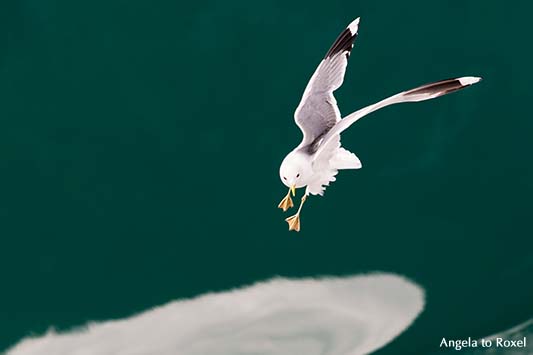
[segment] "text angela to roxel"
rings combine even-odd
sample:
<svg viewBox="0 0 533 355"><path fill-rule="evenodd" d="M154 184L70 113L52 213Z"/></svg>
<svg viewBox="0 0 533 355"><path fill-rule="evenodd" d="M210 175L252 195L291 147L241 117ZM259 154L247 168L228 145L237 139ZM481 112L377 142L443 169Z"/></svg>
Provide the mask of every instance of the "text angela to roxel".
<svg viewBox="0 0 533 355"><path fill-rule="evenodd" d="M460 350L464 348L475 348L479 347L486 348L527 348L527 338L525 337L518 339L506 339L499 337L488 339L481 339L477 340L470 337L466 339L458 339L454 340L450 339L442 338L440 345L441 348L452 348L456 350Z"/></svg>

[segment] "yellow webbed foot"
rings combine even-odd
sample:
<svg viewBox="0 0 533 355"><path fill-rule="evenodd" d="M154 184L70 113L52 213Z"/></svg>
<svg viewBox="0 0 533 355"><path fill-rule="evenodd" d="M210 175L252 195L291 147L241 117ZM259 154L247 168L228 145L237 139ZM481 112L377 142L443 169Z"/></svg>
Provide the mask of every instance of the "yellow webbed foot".
<svg viewBox="0 0 533 355"><path fill-rule="evenodd" d="M289 231L293 230L299 232L300 230L300 218L299 213L285 219L289 226Z"/></svg>
<svg viewBox="0 0 533 355"><path fill-rule="evenodd" d="M279 204L278 207L279 208L283 209L284 212L293 207L293 202L290 196L290 194L287 194Z"/></svg>

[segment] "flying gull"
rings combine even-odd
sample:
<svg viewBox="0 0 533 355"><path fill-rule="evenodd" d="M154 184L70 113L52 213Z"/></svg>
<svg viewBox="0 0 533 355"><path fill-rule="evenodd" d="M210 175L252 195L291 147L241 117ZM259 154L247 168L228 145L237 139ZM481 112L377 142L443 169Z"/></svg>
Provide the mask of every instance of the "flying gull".
<svg viewBox="0 0 533 355"><path fill-rule="evenodd" d="M343 81L351 50L357 36L360 18L357 18L341 33L328 51L309 81L294 115L295 121L303 134L302 142L284 158L279 171L281 181L290 189L278 206L284 211L294 206L290 195L295 196L295 189L307 187L296 214L286 219L290 230L300 231L300 212L308 195L323 195L326 186L334 181L339 169L358 169L363 166L356 155L341 147L340 134L360 118L372 112L389 105L406 102L418 102L438 97L464 88L480 81L482 78L470 76L444 80L428 84L397 94L359 110L341 119L340 113L333 92L340 87Z"/></svg>

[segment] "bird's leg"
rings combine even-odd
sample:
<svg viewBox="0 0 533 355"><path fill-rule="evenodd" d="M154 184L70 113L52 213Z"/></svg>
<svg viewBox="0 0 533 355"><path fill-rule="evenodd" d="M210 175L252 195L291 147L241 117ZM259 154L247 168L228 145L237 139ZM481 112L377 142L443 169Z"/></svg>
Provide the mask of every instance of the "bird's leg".
<svg viewBox="0 0 533 355"><path fill-rule="evenodd" d="M287 194L279 204L278 207L279 208L283 209L284 212L293 207L293 202L290 196L291 192L291 190L290 188Z"/></svg>
<svg viewBox="0 0 533 355"><path fill-rule="evenodd" d="M301 200L301 201L300 205L296 214L292 216L285 219L289 226L289 231L294 230L298 232L300 231L300 213L303 205L306 200L307 196L308 195L304 195Z"/></svg>

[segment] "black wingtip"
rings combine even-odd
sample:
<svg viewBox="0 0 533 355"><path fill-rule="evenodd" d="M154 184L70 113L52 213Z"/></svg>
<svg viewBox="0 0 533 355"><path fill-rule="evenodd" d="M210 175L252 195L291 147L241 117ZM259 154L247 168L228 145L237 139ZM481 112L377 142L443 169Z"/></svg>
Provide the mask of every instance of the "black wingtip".
<svg viewBox="0 0 533 355"><path fill-rule="evenodd" d="M326 58L332 57L339 53L346 52L347 57L349 57L350 52L353 47L356 38L358 33L358 27L360 19L361 18L357 18L349 24L347 28L340 34L326 54L325 57Z"/></svg>
<svg viewBox="0 0 533 355"><path fill-rule="evenodd" d="M477 83L483 79L480 77L467 76L469 77L463 77L444 80L424 85L414 89L408 91L403 94L404 97L421 97L419 96L430 98L441 96L452 92L457 91Z"/></svg>

